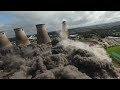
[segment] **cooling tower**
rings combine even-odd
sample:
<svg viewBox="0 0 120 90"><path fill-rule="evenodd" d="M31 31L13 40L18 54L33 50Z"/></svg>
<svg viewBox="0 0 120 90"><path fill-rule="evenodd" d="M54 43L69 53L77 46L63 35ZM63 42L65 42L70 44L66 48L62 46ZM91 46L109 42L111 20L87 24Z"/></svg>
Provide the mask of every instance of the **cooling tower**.
<svg viewBox="0 0 120 90"><path fill-rule="evenodd" d="M66 21L63 21L62 24L62 29L63 31L67 31L67 25Z"/></svg>
<svg viewBox="0 0 120 90"><path fill-rule="evenodd" d="M51 40L49 36L47 31L46 26L45 24L38 24L37 26L36 24L37 32L37 44L43 44L41 43L47 44L51 44Z"/></svg>
<svg viewBox="0 0 120 90"><path fill-rule="evenodd" d="M22 28L18 28L14 29L16 37L16 45L21 45L19 44L25 45L29 45L30 43L30 42L26 34Z"/></svg>
<svg viewBox="0 0 120 90"><path fill-rule="evenodd" d="M0 47L2 47L6 48L12 46L12 45L8 38L7 37L5 32L0 32Z"/></svg>
<svg viewBox="0 0 120 90"><path fill-rule="evenodd" d="M60 33L60 36L62 40L67 39L68 39L68 36L67 25L66 21L62 21L62 29Z"/></svg>

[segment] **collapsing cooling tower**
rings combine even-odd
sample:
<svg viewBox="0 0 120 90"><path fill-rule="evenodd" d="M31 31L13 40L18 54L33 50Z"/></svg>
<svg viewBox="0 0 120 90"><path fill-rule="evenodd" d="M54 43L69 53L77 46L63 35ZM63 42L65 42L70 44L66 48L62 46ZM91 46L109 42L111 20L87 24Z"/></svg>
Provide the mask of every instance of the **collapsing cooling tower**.
<svg viewBox="0 0 120 90"><path fill-rule="evenodd" d="M7 37L5 32L0 32L0 47L4 47L4 48L12 46L11 42L9 40Z"/></svg>
<svg viewBox="0 0 120 90"><path fill-rule="evenodd" d="M19 44L25 45L29 45L30 43L30 42L26 34L22 28L18 28L14 29L16 37L16 45L21 45Z"/></svg>
<svg viewBox="0 0 120 90"><path fill-rule="evenodd" d="M67 31L67 25L66 21L63 21L62 24L62 29L63 31Z"/></svg>
<svg viewBox="0 0 120 90"><path fill-rule="evenodd" d="M46 44L50 44L51 42L51 40L46 29L46 25L44 24L38 24L37 26L36 24L37 32L37 44L42 44L42 43Z"/></svg>
<svg viewBox="0 0 120 90"><path fill-rule="evenodd" d="M68 36L67 25L66 21L63 21L62 24L62 29L60 33L60 36L62 40L67 39L68 39Z"/></svg>

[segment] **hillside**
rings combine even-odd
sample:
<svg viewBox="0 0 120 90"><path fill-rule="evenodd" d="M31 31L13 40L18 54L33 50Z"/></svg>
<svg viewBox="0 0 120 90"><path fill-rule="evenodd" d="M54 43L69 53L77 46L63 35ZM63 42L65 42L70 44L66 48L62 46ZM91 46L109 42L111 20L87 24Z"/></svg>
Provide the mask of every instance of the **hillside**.
<svg viewBox="0 0 120 90"><path fill-rule="evenodd" d="M81 32L86 31L87 31L99 29L113 29L111 30L115 29L116 30L120 29L120 21L115 22L107 23L95 25L90 26L80 27L69 29L70 32L73 32L74 29L74 32L78 32L83 31Z"/></svg>

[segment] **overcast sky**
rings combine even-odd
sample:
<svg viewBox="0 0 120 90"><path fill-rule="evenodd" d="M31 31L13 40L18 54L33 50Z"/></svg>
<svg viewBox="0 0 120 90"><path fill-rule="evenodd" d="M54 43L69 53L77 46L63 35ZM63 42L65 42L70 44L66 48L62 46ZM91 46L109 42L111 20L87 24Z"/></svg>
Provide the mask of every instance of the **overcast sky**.
<svg viewBox="0 0 120 90"><path fill-rule="evenodd" d="M13 29L16 28L20 27L24 29L27 34L36 33L36 29L35 25L38 24L46 24L48 29L48 31L52 31L59 30L61 27L61 23L63 19L67 20L67 23L69 28L74 27L91 25L105 23L109 22L120 21L120 11L0 11L0 31L4 31L6 32L8 36L14 36L14 32Z"/></svg>

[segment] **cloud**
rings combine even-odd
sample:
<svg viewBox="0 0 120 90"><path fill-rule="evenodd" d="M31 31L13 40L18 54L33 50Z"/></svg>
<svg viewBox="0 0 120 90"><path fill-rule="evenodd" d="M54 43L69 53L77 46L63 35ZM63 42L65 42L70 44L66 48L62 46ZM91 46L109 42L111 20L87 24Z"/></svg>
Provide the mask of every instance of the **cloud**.
<svg viewBox="0 0 120 90"><path fill-rule="evenodd" d="M13 29L19 27L23 28L27 34L29 34L36 33L36 29L35 25L37 24L44 23L47 25L48 31L50 31L59 30L61 27L61 23L63 19L66 19L68 24L68 27L71 28L71 27L84 26L98 24L105 22L104 23L115 21L119 21L120 19L120 11L0 11L0 15L7 16L5 17L12 16L12 20L11 18L6 24L5 22L2 28L0 26L0 30L8 32L12 32L7 34L9 35L7 36L14 36L14 32Z"/></svg>

